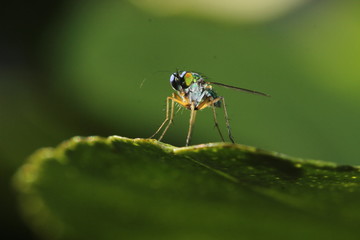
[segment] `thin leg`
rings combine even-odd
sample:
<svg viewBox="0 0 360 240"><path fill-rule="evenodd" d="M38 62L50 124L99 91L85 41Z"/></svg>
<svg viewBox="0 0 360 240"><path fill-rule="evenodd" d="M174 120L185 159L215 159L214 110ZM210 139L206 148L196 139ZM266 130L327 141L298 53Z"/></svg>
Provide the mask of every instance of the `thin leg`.
<svg viewBox="0 0 360 240"><path fill-rule="evenodd" d="M189 146L191 139L192 132L193 128L193 126L195 122L196 114L195 107L192 103L191 108L190 120L188 133L186 141L186 146Z"/></svg>
<svg viewBox="0 0 360 240"><path fill-rule="evenodd" d="M216 115L215 106L214 104L219 101L223 99L224 98L220 97L214 99L210 97L208 98L200 104L199 105L197 108L199 109L197 110L201 110L209 106L211 106L213 111L214 120L215 124L215 128L216 127L223 142L225 142L225 141L218 125L217 119Z"/></svg>
<svg viewBox="0 0 360 240"><path fill-rule="evenodd" d="M169 121L166 127L158 140L158 141L162 141L161 140L164 136L170 126L173 122L174 114L174 103L175 103L171 98L172 102L171 107L171 111Z"/></svg>
<svg viewBox="0 0 360 240"><path fill-rule="evenodd" d="M222 101L223 105L225 118L226 122L226 124L228 131L229 139L230 139L232 143L236 143L235 142L231 133L231 130L228 116L225 102L224 98L222 96Z"/></svg>
<svg viewBox="0 0 360 240"><path fill-rule="evenodd" d="M225 142L225 141L222 134L220 129L218 125L217 119L216 112L214 104L214 102L212 102L211 107L212 105L213 114L214 118L215 126L216 127L223 142Z"/></svg>
<svg viewBox="0 0 360 240"><path fill-rule="evenodd" d="M152 138L159 133L162 128L169 119L169 100L172 98L168 97L167 96L166 105L166 117L165 119L156 132L150 137L148 138Z"/></svg>
<svg viewBox="0 0 360 240"><path fill-rule="evenodd" d="M174 106L175 102L183 106L183 107L187 107L187 103L182 101L181 97L178 95L174 93L173 92L172 97L167 97L166 104L166 117L165 119L158 129L150 138L152 138L159 133L166 123L168 122L167 126L166 127L158 140L160 141L164 136L170 126L173 122L174 114ZM171 109L170 108L169 101L172 100ZM171 112L170 114L169 116L169 112Z"/></svg>

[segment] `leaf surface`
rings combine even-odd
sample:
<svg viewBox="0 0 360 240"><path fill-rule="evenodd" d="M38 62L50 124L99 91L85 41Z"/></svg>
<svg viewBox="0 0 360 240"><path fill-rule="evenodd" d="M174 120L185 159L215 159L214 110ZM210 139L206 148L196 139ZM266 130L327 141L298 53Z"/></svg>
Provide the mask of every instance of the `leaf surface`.
<svg viewBox="0 0 360 240"><path fill-rule="evenodd" d="M54 148L41 149L32 155L26 164L21 167L14 178L14 185L18 192L21 208L25 218L36 232L47 239L213 239L357 239L359 234L360 210L359 166L341 166L327 162L299 159L238 144L212 143L180 148L168 145L149 139L131 139L115 136L106 138L96 137L81 138L75 137Z"/></svg>

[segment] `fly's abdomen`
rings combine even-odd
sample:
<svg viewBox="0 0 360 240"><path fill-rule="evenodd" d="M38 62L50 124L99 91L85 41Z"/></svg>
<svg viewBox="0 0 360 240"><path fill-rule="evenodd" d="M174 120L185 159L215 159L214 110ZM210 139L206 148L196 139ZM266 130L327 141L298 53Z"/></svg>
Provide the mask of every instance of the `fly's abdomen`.
<svg viewBox="0 0 360 240"><path fill-rule="evenodd" d="M207 97L212 97L214 99L218 98L218 95L212 90L207 90ZM214 103L214 106L217 107L221 107L221 101L216 101L218 102Z"/></svg>

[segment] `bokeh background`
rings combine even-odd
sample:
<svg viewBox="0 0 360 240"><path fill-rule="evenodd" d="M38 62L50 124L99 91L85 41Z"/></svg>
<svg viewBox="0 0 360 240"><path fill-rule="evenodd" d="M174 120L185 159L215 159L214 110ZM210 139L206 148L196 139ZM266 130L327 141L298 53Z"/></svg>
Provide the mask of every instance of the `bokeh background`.
<svg viewBox="0 0 360 240"><path fill-rule="evenodd" d="M35 1L12 1L2 7L0 49L0 207L2 232L18 239L37 239L23 222L17 210L15 197L11 187L11 176L32 152L41 147L54 146L75 135L87 136L94 135L106 136L114 135L145 138L153 134L165 117L165 98L171 94L172 90L169 84L169 75L177 69L200 71L214 81L265 92L271 94L271 98L256 96L218 87L214 88L219 95L226 97L234 137L237 142L304 158L319 159L338 163L359 165L358 148L360 141L360 16L360 4L355 0L335 1L278 0L168 1L163 0L101 1L80 1L59 0L46 3ZM192 144L220 141L213 123L211 110L207 109L198 114ZM175 123L166 136L163 142L182 147L186 137L189 114L188 110L181 110L176 115ZM219 111L220 124L225 134L223 112Z"/></svg>

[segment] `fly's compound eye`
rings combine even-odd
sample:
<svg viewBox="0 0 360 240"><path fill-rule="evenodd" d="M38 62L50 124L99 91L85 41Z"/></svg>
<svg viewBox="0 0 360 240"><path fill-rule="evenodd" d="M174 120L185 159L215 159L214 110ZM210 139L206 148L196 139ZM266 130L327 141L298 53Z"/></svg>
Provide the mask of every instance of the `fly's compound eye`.
<svg viewBox="0 0 360 240"><path fill-rule="evenodd" d="M176 72L177 73L173 73L170 77L170 83L173 89L177 91L179 91L183 88L182 87L181 85L182 85L179 77L180 77L178 73Z"/></svg>

